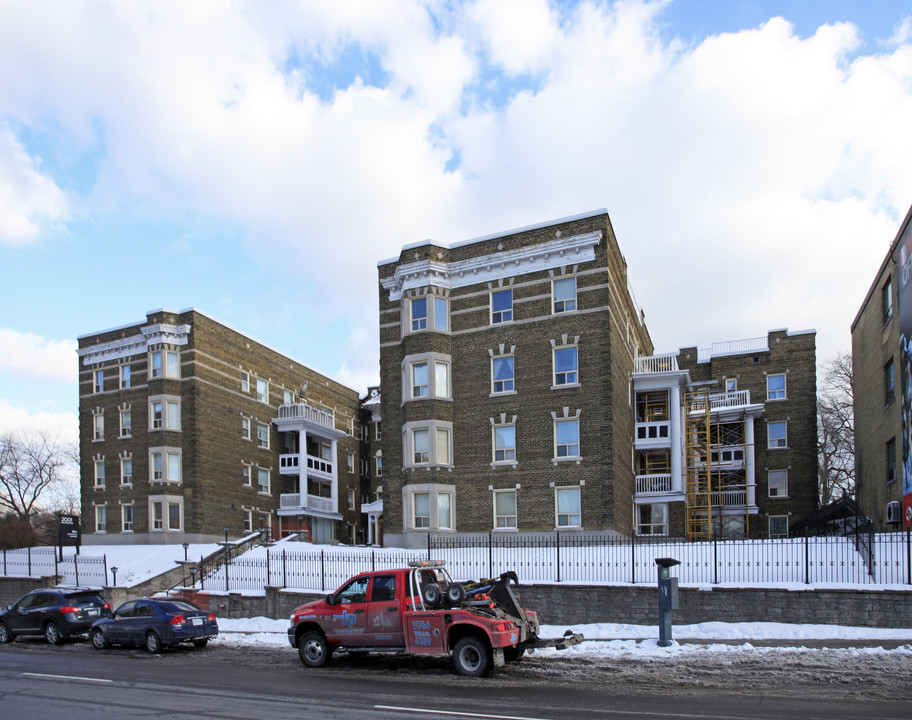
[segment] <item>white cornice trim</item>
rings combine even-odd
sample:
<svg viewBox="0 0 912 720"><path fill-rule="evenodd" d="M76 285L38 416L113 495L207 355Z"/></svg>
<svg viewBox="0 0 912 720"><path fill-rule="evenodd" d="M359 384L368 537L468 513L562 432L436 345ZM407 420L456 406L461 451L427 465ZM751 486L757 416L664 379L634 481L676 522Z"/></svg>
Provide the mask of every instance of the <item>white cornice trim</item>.
<svg viewBox="0 0 912 720"><path fill-rule="evenodd" d="M570 264L595 260L595 247L602 240L601 230L564 238L560 238L528 247L500 252L448 263L431 259L427 259L398 266L393 276L381 280L382 287L388 291L391 301L398 301L407 290L432 285L447 289L452 289L556 268Z"/></svg>
<svg viewBox="0 0 912 720"><path fill-rule="evenodd" d="M188 323L178 326L158 323L140 328L140 334L135 335L89 346L84 348L77 349L77 354L82 360L83 365L88 366L99 363L116 360L145 353L148 347L152 345L165 343L173 345L187 345L191 327Z"/></svg>

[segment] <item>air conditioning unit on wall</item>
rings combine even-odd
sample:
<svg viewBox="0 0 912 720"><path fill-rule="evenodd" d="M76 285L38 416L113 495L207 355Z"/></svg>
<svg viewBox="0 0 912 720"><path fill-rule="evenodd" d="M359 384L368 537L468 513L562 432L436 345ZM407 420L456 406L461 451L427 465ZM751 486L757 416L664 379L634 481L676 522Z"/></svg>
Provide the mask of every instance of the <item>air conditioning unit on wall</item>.
<svg viewBox="0 0 912 720"><path fill-rule="evenodd" d="M894 523L900 523L902 519L902 507L900 501L891 501L886 504L885 521L887 524Z"/></svg>

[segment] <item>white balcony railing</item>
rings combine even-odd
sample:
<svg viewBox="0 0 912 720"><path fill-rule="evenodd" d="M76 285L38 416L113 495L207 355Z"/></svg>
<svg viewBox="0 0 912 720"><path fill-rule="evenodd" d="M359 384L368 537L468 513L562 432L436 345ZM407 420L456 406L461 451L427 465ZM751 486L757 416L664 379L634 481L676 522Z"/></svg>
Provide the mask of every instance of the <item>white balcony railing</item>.
<svg viewBox="0 0 912 720"><path fill-rule="evenodd" d="M666 354L664 355L659 355L636 358L634 362L634 373L654 373L678 371L677 358L677 354Z"/></svg>
<svg viewBox="0 0 912 720"><path fill-rule="evenodd" d="M299 467L300 456L297 454L280 454L280 472L291 471L296 474Z"/></svg>
<svg viewBox="0 0 912 720"><path fill-rule="evenodd" d="M308 476L312 476L321 477L325 479L332 479L334 466L332 462L316 456L305 455ZM301 454L284 454L280 455L280 472L287 474L298 474L300 467L300 462Z"/></svg>
<svg viewBox="0 0 912 720"><path fill-rule="evenodd" d="M299 509L303 510L308 509L326 512L335 512L335 508L333 499L310 495L306 495L299 493L291 493L280 495L280 508L285 510L294 509Z"/></svg>
<svg viewBox="0 0 912 720"><path fill-rule="evenodd" d="M700 348L698 351L698 362L708 362L712 357L767 351L768 349L768 337L760 337L738 340L719 342L714 342L710 348Z"/></svg>
<svg viewBox="0 0 912 720"><path fill-rule="evenodd" d="M719 492L712 492L712 499L713 505L719 507L746 507L746 502L747 494L745 490L726 490Z"/></svg>
<svg viewBox="0 0 912 720"><path fill-rule="evenodd" d="M672 478L671 474L654 474L650 475L640 475L636 476L636 495L642 495L665 494L672 492L671 485Z"/></svg>
<svg viewBox="0 0 912 720"><path fill-rule="evenodd" d="M279 415L279 419L301 419L309 421L328 428L334 428L334 418L333 413L316 408L306 403L290 403L280 405L278 409Z"/></svg>
<svg viewBox="0 0 912 720"><path fill-rule="evenodd" d="M689 408L690 413L705 413L706 409L706 398L708 397L710 407L710 411L732 408L750 405L750 391L746 389L732 392L712 394L705 396L697 396L690 401Z"/></svg>

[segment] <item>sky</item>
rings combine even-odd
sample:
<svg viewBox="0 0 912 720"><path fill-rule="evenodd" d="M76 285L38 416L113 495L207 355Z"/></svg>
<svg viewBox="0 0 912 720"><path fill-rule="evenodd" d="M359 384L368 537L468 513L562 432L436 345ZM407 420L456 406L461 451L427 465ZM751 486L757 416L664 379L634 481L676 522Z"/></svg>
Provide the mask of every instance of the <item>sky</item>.
<svg viewBox="0 0 912 720"><path fill-rule="evenodd" d="M0 0L0 237L3 300L0 306L0 430L36 425L58 429L64 439L77 439L77 336L141 321L154 308L196 309L361 392L379 379L377 263L422 239L451 243L606 207L628 264L629 280L658 352L764 335L769 329L816 330L819 362L851 347L850 326L912 200L912 11L907 1L797 0L468 1L215 2Z"/></svg>

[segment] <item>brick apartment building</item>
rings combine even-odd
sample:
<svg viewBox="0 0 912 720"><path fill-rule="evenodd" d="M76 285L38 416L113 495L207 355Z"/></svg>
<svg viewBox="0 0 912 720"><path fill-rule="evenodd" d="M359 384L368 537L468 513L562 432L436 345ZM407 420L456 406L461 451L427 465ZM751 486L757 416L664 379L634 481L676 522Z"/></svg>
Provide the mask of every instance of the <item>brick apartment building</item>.
<svg viewBox="0 0 912 720"><path fill-rule="evenodd" d="M682 348L678 353L637 358L633 376L636 428L634 457L636 469L635 520L638 535L669 535L694 539L788 536L789 526L817 510L816 403L816 333L775 330L764 337L713 344L710 349Z"/></svg>
<svg viewBox="0 0 912 720"><path fill-rule="evenodd" d="M912 276L912 207L897 232L852 324L853 393L854 397L856 498L877 529L896 530L909 527L912 514L912 451L910 445L912 402L909 339L912 335L912 288L909 281Z"/></svg>
<svg viewBox="0 0 912 720"><path fill-rule="evenodd" d="M145 321L78 337L81 488L83 528L87 542L188 542L209 541L270 527L276 537L306 528L315 541L363 542L360 506L364 479L360 471L360 404L358 393L220 323L196 309L178 311L158 310L147 313Z"/></svg>
<svg viewBox="0 0 912 720"><path fill-rule="evenodd" d="M450 245L426 241L404 247L398 258L379 262L381 398L385 544L411 546L423 543L427 531L469 533L578 530L631 534L634 475L631 459L634 422L629 384L636 357L653 352L649 334L627 284L627 270L606 211L599 211Z"/></svg>

